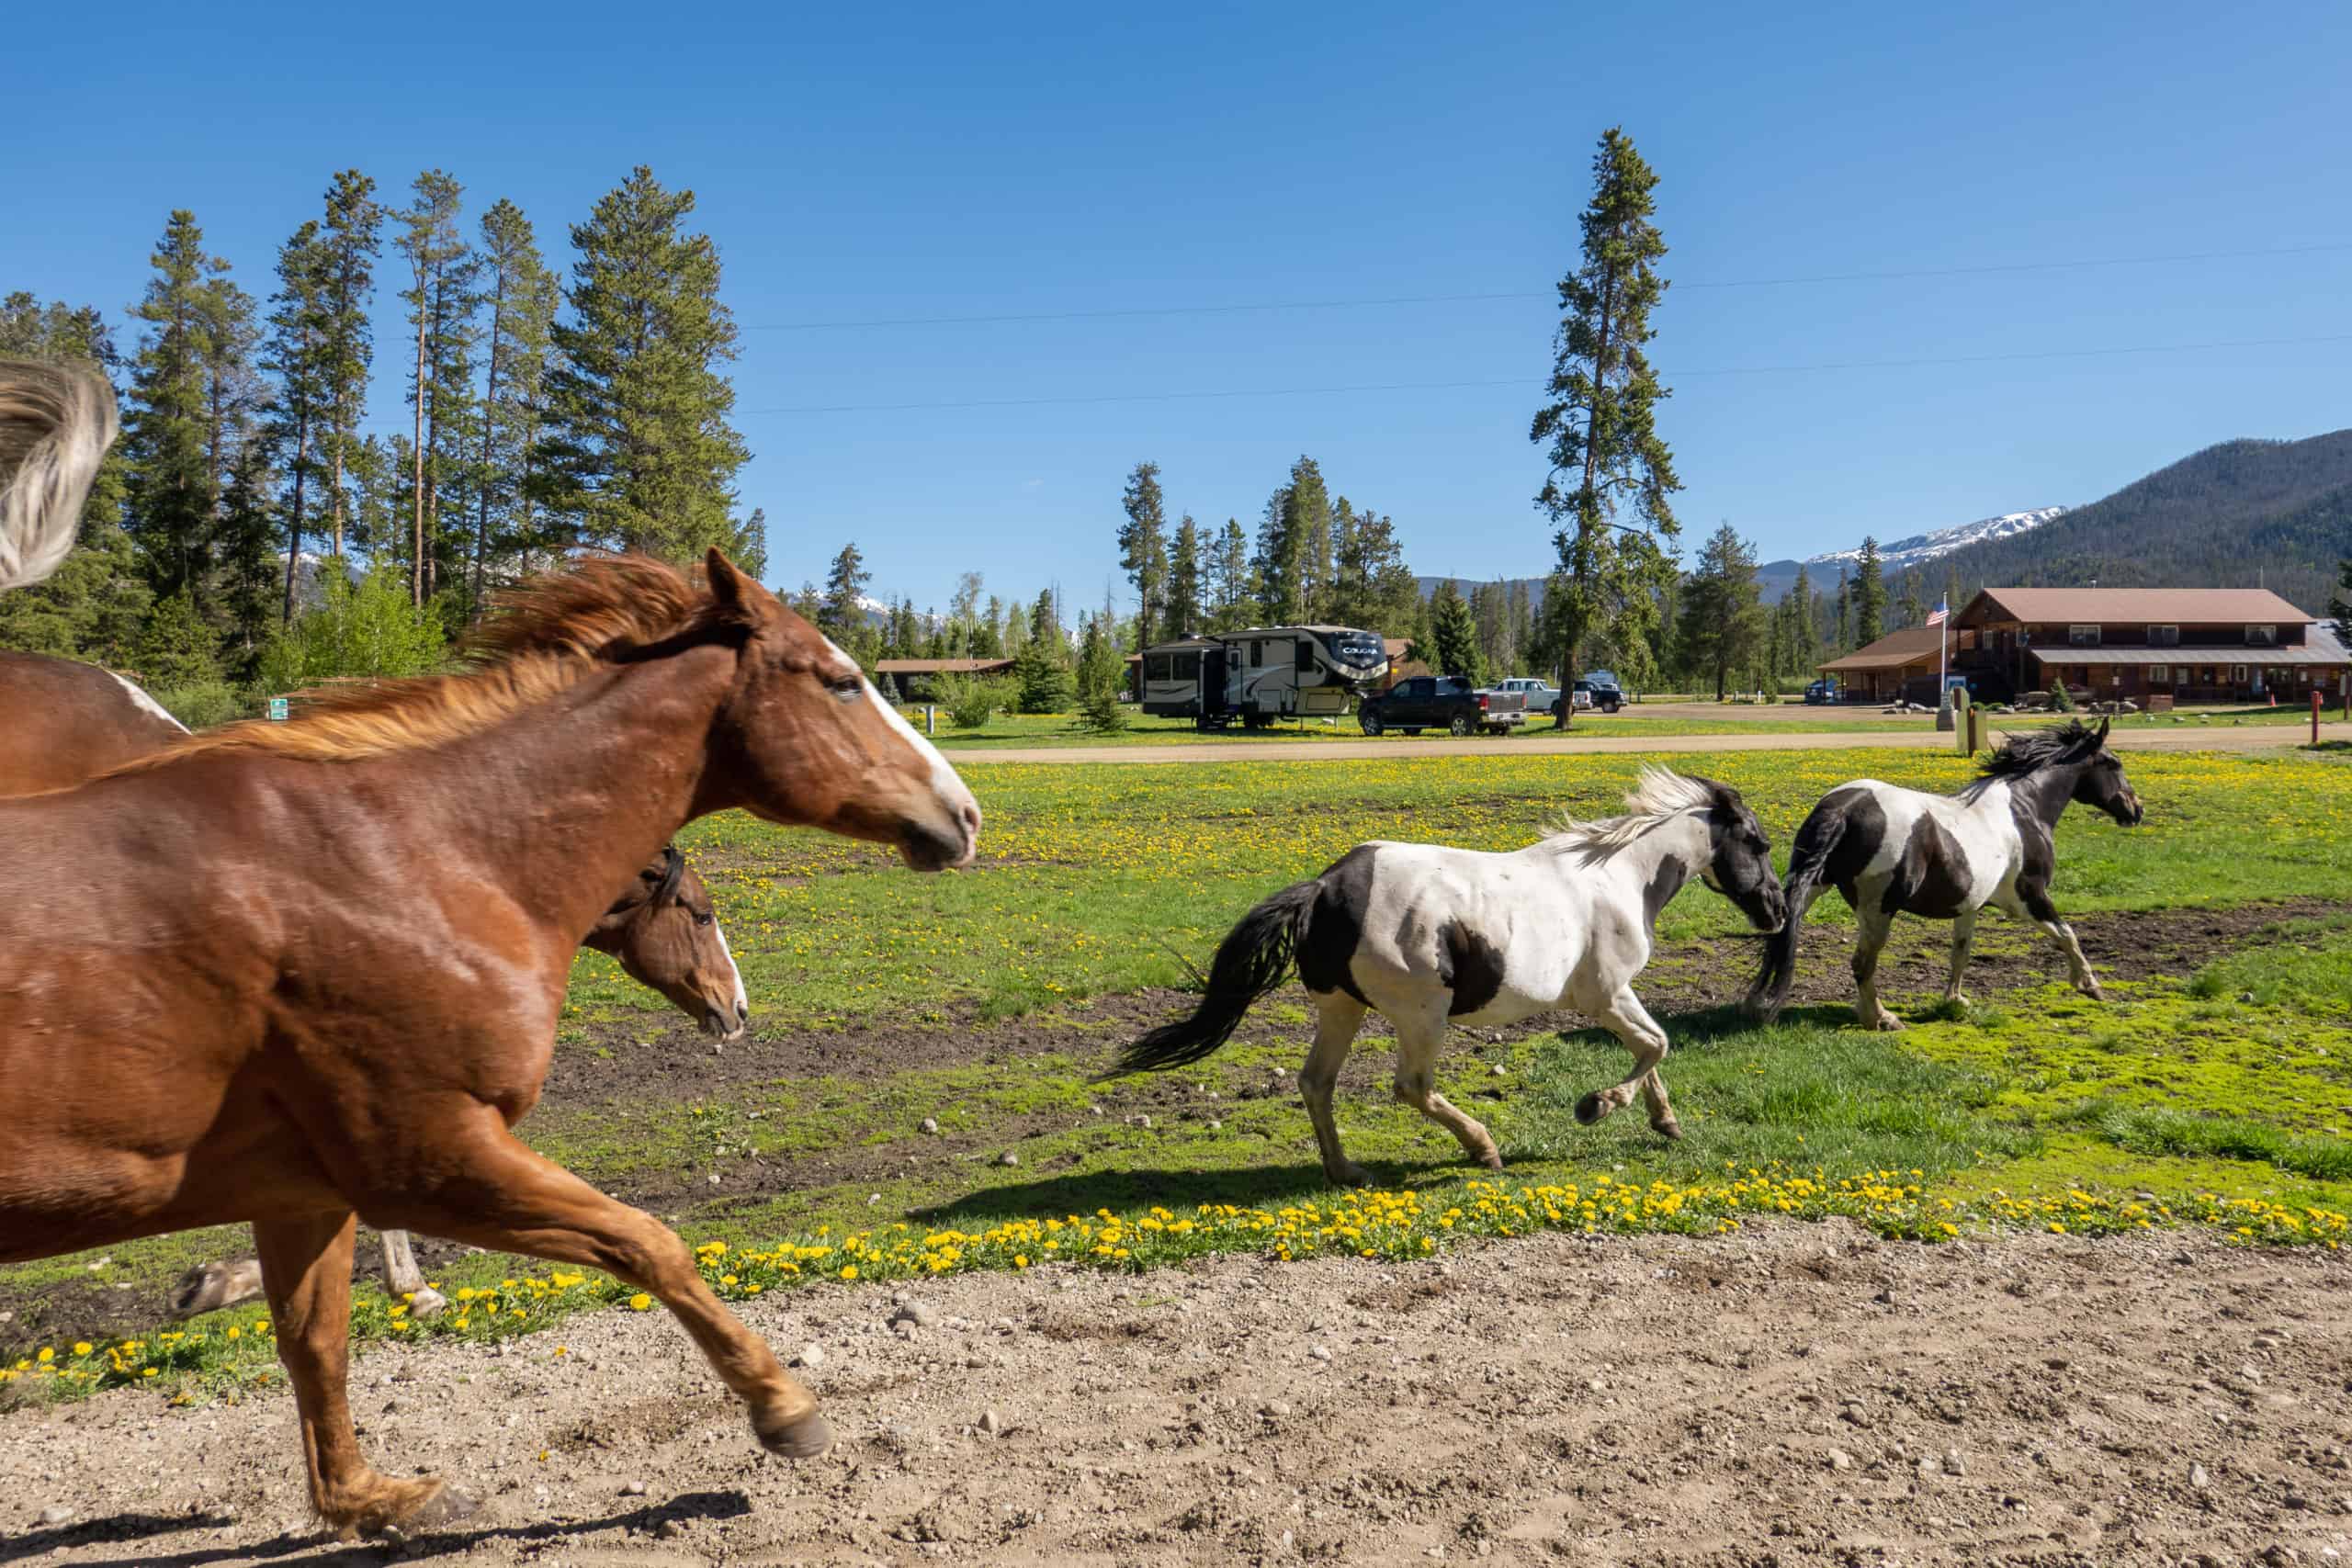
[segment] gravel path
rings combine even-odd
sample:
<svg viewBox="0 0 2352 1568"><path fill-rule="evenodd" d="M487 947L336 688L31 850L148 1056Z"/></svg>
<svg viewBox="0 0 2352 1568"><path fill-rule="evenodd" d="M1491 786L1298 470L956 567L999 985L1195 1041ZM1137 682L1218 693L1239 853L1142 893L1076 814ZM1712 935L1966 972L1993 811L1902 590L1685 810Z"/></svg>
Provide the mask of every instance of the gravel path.
<svg viewBox="0 0 2352 1568"><path fill-rule="evenodd" d="M363 1441L387 1468L433 1468L488 1496L481 1515L404 1552L491 1563L917 1562L1133 1563L1490 1562L1734 1565L1905 1562L2073 1564L2329 1563L2352 1551L2352 1266L2335 1255L2236 1250L2184 1232L2098 1242L2035 1235L1934 1247L1879 1243L1847 1224L1781 1224L1705 1240L1526 1238L1411 1266L1227 1258L1141 1279L1057 1271L962 1278L911 1290L923 1324L894 1329L889 1287L833 1289L749 1313L786 1355L816 1346L815 1383L843 1441L827 1459L796 1465L760 1455L741 1416L662 1315L607 1312L504 1347L381 1349L354 1370ZM127 1390L83 1404L0 1416L0 1560L124 1564L385 1562L386 1548L325 1543L307 1525L290 1400L178 1410Z"/></svg>
<svg viewBox="0 0 2352 1568"><path fill-rule="evenodd" d="M1425 757L1872 749L1951 749L1954 737L1928 728L1914 733L1792 729L1789 732L1636 736L1537 731L1522 737L1402 741L1363 740L1281 744L1243 741L992 750L944 745L944 752L958 768L970 763L1219 762L1244 761L1302 762L1360 760L1412 760ZM2115 729L2109 744L2119 750L2240 751L2281 748L2308 742L2309 727L2188 725ZM2352 724L2338 722L2321 726L2322 739L2352 743Z"/></svg>

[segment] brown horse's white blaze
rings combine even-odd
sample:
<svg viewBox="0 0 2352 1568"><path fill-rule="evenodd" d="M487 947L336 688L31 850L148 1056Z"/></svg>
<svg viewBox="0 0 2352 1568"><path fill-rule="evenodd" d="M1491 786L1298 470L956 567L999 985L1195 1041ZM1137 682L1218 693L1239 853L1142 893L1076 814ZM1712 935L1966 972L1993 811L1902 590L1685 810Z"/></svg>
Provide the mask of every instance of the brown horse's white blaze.
<svg viewBox="0 0 2352 1568"><path fill-rule="evenodd" d="M597 558L523 585L474 633L471 672L316 694L290 723L228 726L74 789L0 802L0 852L13 891L0 905L0 1076L11 1118L0 1148L0 1263L236 1220L253 1223L279 1352L297 1396L313 1506L342 1534L417 1526L452 1506L440 1480L384 1476L359 1451L345 1393L351 1265L357 1220L605 1271L662 1300L749 1411L760 1441L789 1457L820 1453L831 1437L812 1396L710 1292L683 1241L650 1216L611 1200L529 1148L511 1130L539 1096L575 946L624 885L685 821L729 807L889 844L923 870L971 863L980 811L952 770L875 701L854 663L715 550L705 587L640 557Z"/></svg>

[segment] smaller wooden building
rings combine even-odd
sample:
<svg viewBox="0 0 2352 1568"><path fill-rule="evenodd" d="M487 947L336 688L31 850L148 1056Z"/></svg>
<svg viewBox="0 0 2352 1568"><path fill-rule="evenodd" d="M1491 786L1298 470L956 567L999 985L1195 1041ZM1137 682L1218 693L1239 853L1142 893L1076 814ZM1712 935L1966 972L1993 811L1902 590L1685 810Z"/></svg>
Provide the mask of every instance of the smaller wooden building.
<svg viewBox="0 0 2352 1568"><path fill-rule="evenodd" d="M877 682L886 694L901 703L913 700L915 682L938 675L951 675L980 677L1009 673L1014 661L1009 658L981 659L967 658L933 660L898 659L878 660L873 669Z"/></svg>
<svg viewBox="0 0 2352 1568"><path fill-rule="evenodd" d="M1887 704L1902 698L1932 706L1938 700L1940 627L1911 627L1894 631L1853 652L1817 666L1823 676L1835 679L1849 698Z"/></svg>

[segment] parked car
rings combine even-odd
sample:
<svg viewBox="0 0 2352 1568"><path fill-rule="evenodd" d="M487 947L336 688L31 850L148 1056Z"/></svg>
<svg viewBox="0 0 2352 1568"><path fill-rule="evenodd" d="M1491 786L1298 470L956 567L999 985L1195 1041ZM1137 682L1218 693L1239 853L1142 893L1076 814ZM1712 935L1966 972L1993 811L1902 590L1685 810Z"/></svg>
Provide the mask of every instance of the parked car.
<svg viewBox="0 0 2352 1568"><path fill-rule="evenodd" d="M1843 694L1835 680L1822 679L1808 684L1804 693L1804 702L1810 705L1834 705L1843 701Z"/></svg>
<svg viewBox="0 0 2352 1568"><path fill-rule="evenodd" d="M1456 736L1467 736L1480 730L1502 734L1526 720L1526 699L1521 694L1474 689L1468 681L1456 677L1418 676L1402 681L1383 694L1363 699L1359 706L1359 722L1365 735L1377 735L1393 728L1413 736L1427 728L1442 728Z"/></svg>
<svg viewBox="0 0 2352 1568"><path fill-rule="evenodd" d="M1498 682L1494 689L1499 692L1515 694L1523 696L1527 713L1548 713L1555 719L1560 716L1564 694L1544 678L1516 677Z"/></svg>
<svg viewBox="0 0 2352 1568"><path fill-rule="evenodd" d="M1604 713L1614 713L1625 704L1625 696L1613 673L1604 671L1589 672L1575 683L1576 706L1589 707Z"/></svg>

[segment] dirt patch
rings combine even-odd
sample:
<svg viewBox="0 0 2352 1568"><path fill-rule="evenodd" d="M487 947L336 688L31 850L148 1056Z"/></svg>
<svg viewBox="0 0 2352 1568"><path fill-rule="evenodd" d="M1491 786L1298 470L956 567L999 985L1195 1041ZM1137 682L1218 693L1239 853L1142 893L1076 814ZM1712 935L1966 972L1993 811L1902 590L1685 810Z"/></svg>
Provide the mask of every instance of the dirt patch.
<svg viewBox="0 0 2352 1568"><path fill-rule="evenodd" d="M822 1348L813 1382L842 1439L831 1456L797 1465L765 1458L684 1337L654 1315L601 1314L510 1346L386 1348L354 1368L363 1448L389 1469L437 1471L486 1496L483 1513L407 1553L489 1563L905 1562L1010 1561L1045 1564L1488 1561L1745 1568L1887 1562L2024 1565L2324 1562L2352 1548L2352 1486L2343 1421L2352 1265L2323 1253L2257 1253L2181 1234L2098 1241L2035 1235L1931 1247L1885 1244L1838 1224L1768 1225L1710 1239L1530 1237L1413 1266L1227 1258L1142 1280L1055 1270L963 1278L917 1288L933 1323L906 1337L889 1330L890 1288L834 1289L749 1308L746 1317L781 1348ZM0 1554L79 1564L381 1562L381 1551L333 1547L308 1526L291 1400L271 1392L237 1407L172 1408L127 1390L76 1406L0 1416Z"/></svg>

